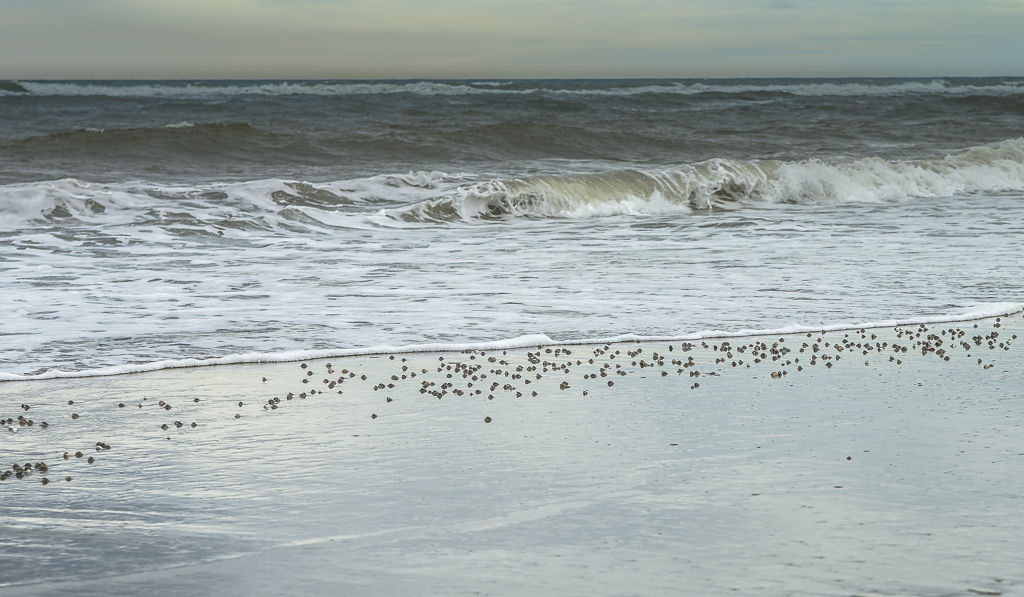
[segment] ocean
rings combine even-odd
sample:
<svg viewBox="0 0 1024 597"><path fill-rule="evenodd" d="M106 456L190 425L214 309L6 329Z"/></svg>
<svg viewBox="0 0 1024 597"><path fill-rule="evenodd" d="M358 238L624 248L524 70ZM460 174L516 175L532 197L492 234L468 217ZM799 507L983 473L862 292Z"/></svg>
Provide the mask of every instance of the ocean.
<svg viewBox="0 0 1024 597"><path fill-rule="evenodd" d="M876 323L942 321L1011 312L1024 300L1024 78L947 79L531 80L398 81L0 81L0 381L111 374L203 363L275 361L396 349L417 350L629 338L695 338L761 331L846 328Z"/></svg>

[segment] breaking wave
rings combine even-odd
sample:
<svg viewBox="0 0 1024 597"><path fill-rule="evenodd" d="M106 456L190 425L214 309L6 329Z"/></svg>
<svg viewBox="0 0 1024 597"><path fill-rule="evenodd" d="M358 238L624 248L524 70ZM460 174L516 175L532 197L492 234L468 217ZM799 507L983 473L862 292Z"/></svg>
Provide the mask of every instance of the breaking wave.
<svg viewBox="0 0 1024 597"><path fill-rule="evenodd" d="M24 94L29 92L21 85L14 81L0 81L0 94Z"/></svg>
<svg viewBox="0 0 1024 597"><path fill-rule="evenodd" d="M1014 139L995 146L975 147L940 159L897 162L868 158L837 165L814 160L800 162L713 160L679 168L654 171L628 170L591 174L547 176L481 182L458 187L451 195L427 200L388 214L403 221L443 221L524 217L553 217L576 218L617 215L676 213L697 210L731 209L760 204L828 205L832 204L881 202L914 198L943 197L968 193L1024 190L1024 139Z"/></svg>
<svg viewBox="0 0 1024 597"><path fill-rule="evenodd" d="M945 197L982 192L1024 191L1024 137L995 145L974 147L936 160L888 161L873 157L839 164L813 160L794 162L716 159L680 167L655 170L634 169L483 180L469 173L414 172L324 183L314 183L273 179L235 183L177 186L137 183L98 184L71 179L0 186L0 229L18 229L35 225L163 225L215 234L252 229L290 231L339 227L369 227L505 221L510 219L587 218L611 216L685 214L695 211L731 210L779 204L821 206L855 203L882 203L918 198ZM174 135L191 128L163 129Z"/></svg>

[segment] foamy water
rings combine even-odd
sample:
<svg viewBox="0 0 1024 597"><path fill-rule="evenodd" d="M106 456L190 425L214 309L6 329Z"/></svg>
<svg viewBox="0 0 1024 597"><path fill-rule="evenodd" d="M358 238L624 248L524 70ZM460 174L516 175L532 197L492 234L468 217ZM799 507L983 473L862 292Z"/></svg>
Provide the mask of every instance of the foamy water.
<svg viewBox="0 0 1024 597"><path fill-rule="evenodd" d="M292 188L275 180L214 191L201 189L147 192L59 181L49 193L32 184L33 203L51 212L64 207L67 216L36 219L29 229L15 231L4 245L4 377L97 374L149 369L185 359L275 360L399 347L453 347L543 333L552 342L621 336L692 337L801 326L820 328L895 320L909 322L1000 314L1020 309L1022 253L1018 245L1024 213L1018 193L983 194L811 206L767 203L728 210L644 210L649 199L586 217L503 214L495 219L460 215L447 221L404 219L424 204L377 210L350 206L277 205L267 190Z"/></svg>
<svg viewBox="0 0 1024 597"><path fill-rule="evenodd" d="M1024 81L1017 79L964 80L445 82L7 82L0 93L0 107L17 116L0 125L0 380L99 375L172 367L389 351L568 342L625 337L694 338L759 330L831 329L880 322L910 323L1002 314L1021 309L1024 225L1024 130L1020 126Z"/></svg>

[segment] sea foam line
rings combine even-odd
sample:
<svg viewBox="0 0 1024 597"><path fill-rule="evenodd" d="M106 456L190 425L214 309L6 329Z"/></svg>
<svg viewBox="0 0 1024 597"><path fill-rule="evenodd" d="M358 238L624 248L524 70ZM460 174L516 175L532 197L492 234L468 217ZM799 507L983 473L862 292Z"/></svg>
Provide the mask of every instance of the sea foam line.
<svg viewBox="0 0 1024 597"><path fill-rule="evenodd" d="M181 84L167 82L124 84L101 81L6 81L8 89L0 89L0 95L155 97L199 98L246 95L281 96L319 96L382 95L404 93L427 96L475 95L531 95L544 94L578 96L628 96L652 94L692 95L715 94L774 93L802 96L884 96L930 94L954 95L1009 96L1024 93L1024 84L1019 80L1009 78L998 82L975 84L948 81L943 79L889 80L883 82L862 80L819 81L808 79L758 85L729 79L714 81L666 80L636 85L632 84L608 85L609 82L596 81L593 87L536 86L510 88L517 80L472 82L436 80L396 81L290 81L258 82L241 80L222 84L210 84L198 81Z"/></svg>
<svg viewBox="0 0 1024 597"><path fill-rule="evenodd" d="M435 352L449 353L470 350L480 351L518 349L536 346L584 346L630 342L652 342L685 341L787 334L885 328L910 325L966 322L995 317L1007 316L1024 312L1024 302L1003 302L983 305L961 313L918 318L882 320L857 324L840 323L812 326L795 323L780 328L762 329L744 329L736 331L708 330L681 335L659 336L645 336L629 334L598 338L555 340L544 334L535 334L500 340L474 343L435 343L394 346L383 345L360 348L289 351L277 353L245 353L205 359L176 359L134 364L128 364L78 371L48 371L35 375L0 372L0 382L50 380L48 379L100 377L150 372L169 369L202 367L222 365L276 363L344 357Z"/></svg>

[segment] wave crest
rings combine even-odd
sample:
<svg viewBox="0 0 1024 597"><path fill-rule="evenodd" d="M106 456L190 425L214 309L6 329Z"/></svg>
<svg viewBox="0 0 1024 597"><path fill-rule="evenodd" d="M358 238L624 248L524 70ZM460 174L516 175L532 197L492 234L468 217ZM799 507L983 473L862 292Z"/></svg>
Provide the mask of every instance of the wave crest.
<svg viewBox="0 0 1024 597"><path fill-rule="evenodd" d="M174 141L199 136L232 140L259 130L247 123L194 123L184 121L156 127L117 128L113 129L85 128L26 138L13 142L28 145L54 140L62 141L66 144L115 145L143 142L157 143Z"/></svg>
<svg viewBox="0 0 1024 597"><path fill-rule="evenodd" d="M816 159L794 162L713 159L705 162L655 170L630 169L580 174L567 174L481 180L467 173L413 172L323 183L270 179L235 183L171 186L142 182L100 184L70 179L0 186L0 221L4 230L36 225L155 225L219 235L247 229L273 229L292 234L297 227L315 229L467 223L515 219L574 218L684 214L695 211L730 210L779 204L822 206L852 203L882 203L916 198L947 197L974 193L1024 191L1024 137L991 146L974 147L939 159L895 162L872 157L845 163L827 163Z"/></svg>
<svg viewBox="0 0 1024 597"><path fill-rule="evenodd" d="M493 219L512 217L554 217L577 218L600 216L691 212L695 210L730 209L759 204L823 205L862 202L880 202L917 198L952 196L966 193L1024 190L1024 138L1005 141L995 147L975 147L940 159L896 162L867 158L844 164L830 164L816 160L797 162L726 160L717 159L669 170L648 171L626 170L602 173L487 181L459 187L447 196L429 199L387 215L406 222Z"/></svg>

